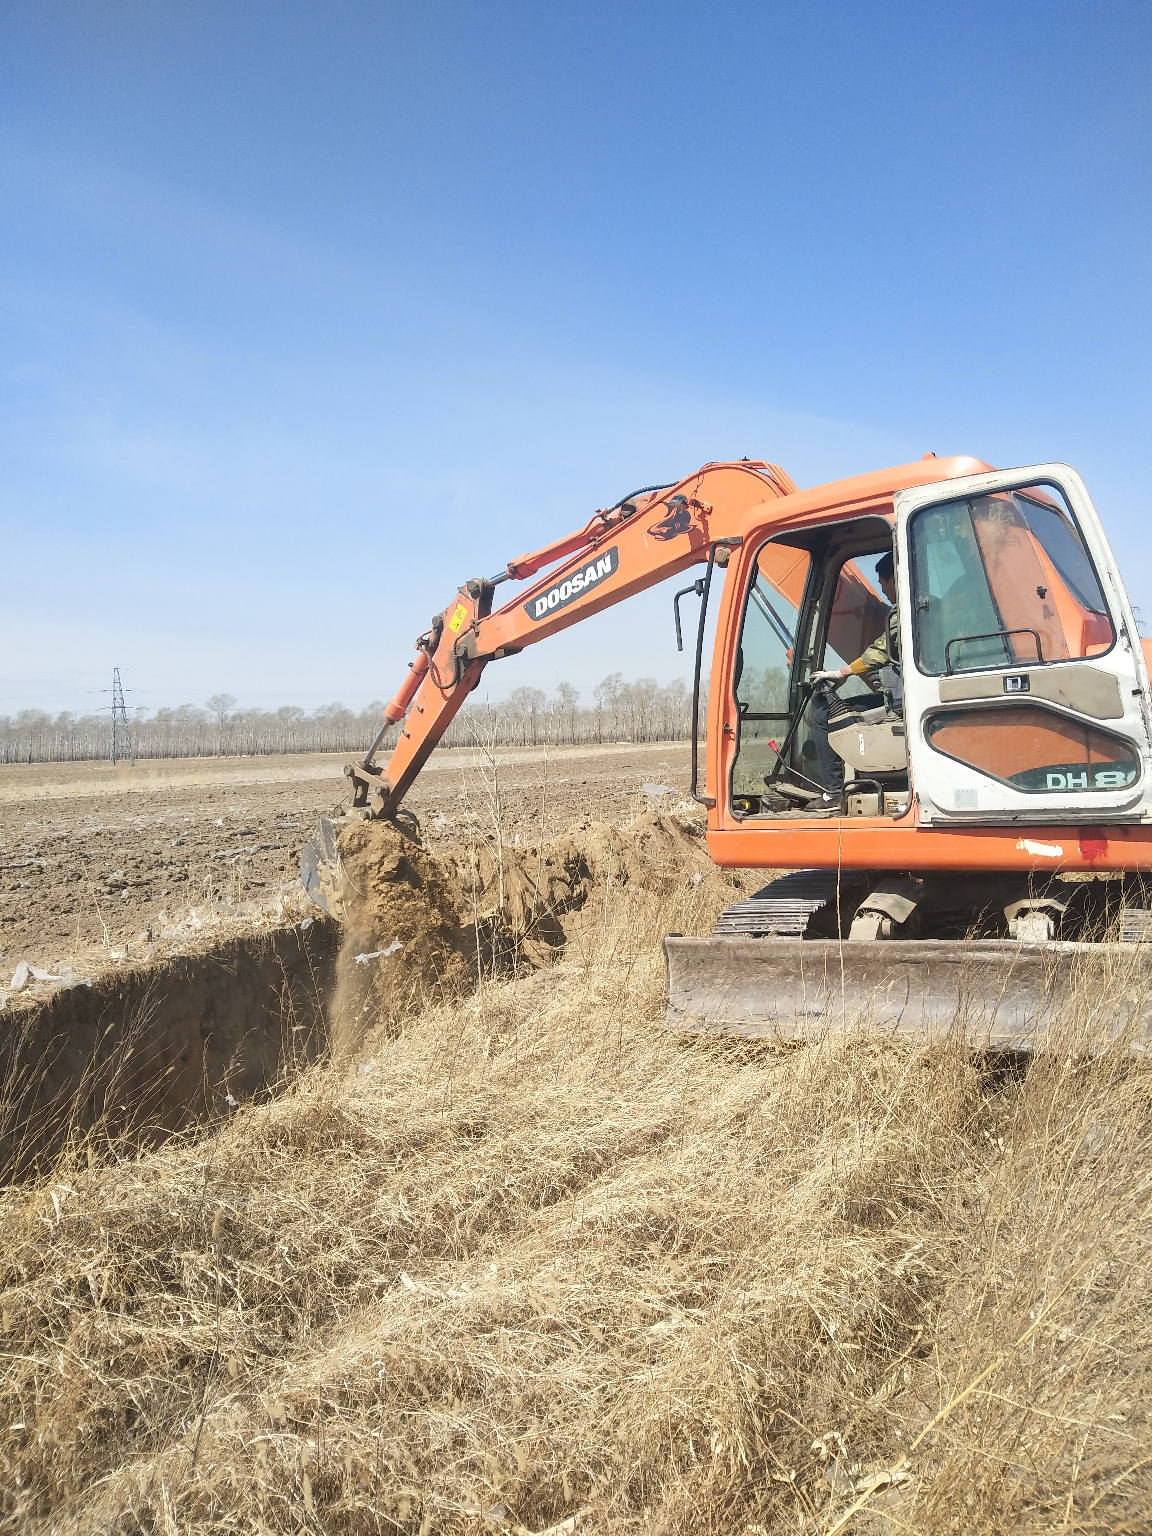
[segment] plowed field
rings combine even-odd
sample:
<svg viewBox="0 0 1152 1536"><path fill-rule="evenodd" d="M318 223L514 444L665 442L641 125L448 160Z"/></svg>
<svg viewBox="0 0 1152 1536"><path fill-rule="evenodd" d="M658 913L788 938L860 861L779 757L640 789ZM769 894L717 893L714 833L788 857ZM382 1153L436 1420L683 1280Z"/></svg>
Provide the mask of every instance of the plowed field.
<svg viewBox="0 0 1152 1536"><path fill-rule="evenodd" d="M181 760L116 767L107 764L11 765L0 768L0 991L21 960L54 973L68 964L78 977L122 961L171 951L183 927L273 921L294 903L298 855L316 820L347 801L343 753L278 758ZM671 806L683 799L688 783L689 747L685 744L502 751L494 761L464 750L435 753L406 803L420 817L426 842L433 849L459 842L472 829L490 836L498 820L508 841L552 836L586 818L622 822L647 805Z"/></svg>

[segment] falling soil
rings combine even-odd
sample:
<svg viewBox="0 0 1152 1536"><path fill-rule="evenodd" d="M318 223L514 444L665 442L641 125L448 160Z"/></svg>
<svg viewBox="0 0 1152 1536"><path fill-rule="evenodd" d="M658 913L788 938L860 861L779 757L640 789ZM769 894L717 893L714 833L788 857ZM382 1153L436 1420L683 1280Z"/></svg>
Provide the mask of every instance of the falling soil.
<svg viewBox="0 0 1152 1536"><path fill-rule="evenodd" d="M342 829L338 843L345 916L333 1010L333 1050L344 1055L358 1043L361 1019L371 1017L386 1027L433 992L458 991L473 975L466 957L467 934L455 896L442 864L411 836L389 821L356 822Z"/></svg>

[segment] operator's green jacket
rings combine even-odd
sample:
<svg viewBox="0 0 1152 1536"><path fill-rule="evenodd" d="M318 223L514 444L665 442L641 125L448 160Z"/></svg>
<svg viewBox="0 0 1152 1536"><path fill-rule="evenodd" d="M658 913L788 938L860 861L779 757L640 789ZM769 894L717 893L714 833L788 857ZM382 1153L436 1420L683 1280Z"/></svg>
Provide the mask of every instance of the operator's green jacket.
<svg viewBox="0 0 1152 1536"><path fill-rule="evenodd" d="M866 679L871 685L873 677L887 664L899 664L900 654L897 610L894 605L888 611L885 627L880 634L850 666L850 672L859 675L870 674Z"/></svg>

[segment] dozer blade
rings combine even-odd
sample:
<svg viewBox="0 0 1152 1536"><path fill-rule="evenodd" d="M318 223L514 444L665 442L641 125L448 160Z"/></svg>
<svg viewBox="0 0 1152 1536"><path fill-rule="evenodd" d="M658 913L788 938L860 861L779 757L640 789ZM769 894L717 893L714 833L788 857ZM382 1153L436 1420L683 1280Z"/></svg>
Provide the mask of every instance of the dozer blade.
<svg viewBox="0 0 1152 1536"><path fill-rule="evenodd" d="M1094 1053L1125 1032L1136 1050L1152 1045L1152 949L1140 943L1067 943L1031 945L1010 940L874 942L714 936L707 938L666 937L664 941L668 987L667 1023L681 1029L796 1040L819 1038L831 1031L861 1025L884 1035L928 1041L941 1039L959 1028L977 1049L1024 1051L1041 1047L1058 1030L1060 1042Z"/></svg>
<svg viewBox="0 0 1152 1536"><path fill-rule="evenodd" d="M322 816L311 839L305 844L300 857L300 877L305 890L314 903L332 918L342 919L344 915L343 876L337 845L337 838L340 825Z"/></svg>

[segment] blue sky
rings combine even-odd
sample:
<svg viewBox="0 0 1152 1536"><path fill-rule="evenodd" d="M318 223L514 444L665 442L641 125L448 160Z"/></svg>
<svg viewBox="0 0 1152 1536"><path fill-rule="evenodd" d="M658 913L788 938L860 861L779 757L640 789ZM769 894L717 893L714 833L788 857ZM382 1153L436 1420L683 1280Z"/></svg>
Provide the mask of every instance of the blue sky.
<svg viewBox="0 0 1152 1536"><path fill-rule="evenodd" d="M148 710L228 691L249 706L388 698L404 672L413 639L461 582L560 534L635 487L742 453L779 461L803 485L936 452L969 452L1003 465L1059 459L1078 465L1102 512L1135 601L1152 621L1148 473L1141 466L1150 412L1152 6L1141 4L412 4L6 0L0 12L0 707L94 708L115 664ZM661 589L487 671L489 693L569 679L586 694L604 674L685 676L673 645L669 594Z"/></svg>

